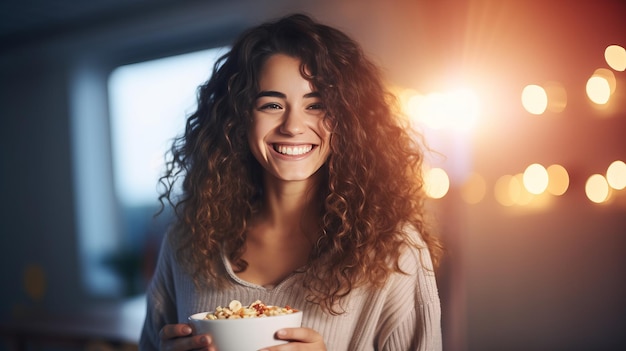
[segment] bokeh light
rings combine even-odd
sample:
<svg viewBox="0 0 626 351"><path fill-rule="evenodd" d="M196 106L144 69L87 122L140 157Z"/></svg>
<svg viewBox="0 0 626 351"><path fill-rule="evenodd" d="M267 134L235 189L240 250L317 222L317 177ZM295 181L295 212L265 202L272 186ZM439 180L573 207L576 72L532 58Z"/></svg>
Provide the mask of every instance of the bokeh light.
<svg viewBox="0 0 626 351"><path fill-rule="evenodd" d="M547 189L548 185L548 171L541 165L536 163L527 167L523 174L523 184L527 191L533 194L541 194Z"/></svg>
<svg viewBox="0 0 626 351"><path fill-rule="evenodd" d="M497 202L504 206L510 207L515 204L511 196L510 187L511 180L514 178L510 175L502 175L496 182L494 188L494 194Z"/></svg>
<svg viewBox="0 0 626 351"><path fill-rule="evenodd" d="M587 95L592 102L599 105L603 105L608 102L611 94L611 90L610 85L607 79L600 76L595 75L590 77L586 85L586 91Z"/></svg>
<svg viewBox="0 0 626 351"><path fill-rule="evenodd" d="M606 177L608 183L613 189L620 190L626 188L626 163L620 160L618 160L611 163L607 170Z"/></svg>
<svg viewBox="0 0 626 351"><path fill-rule="evenodd" d="M544 113L548 105L548 97L546 91L541 86L535 85L528 85L523 89L521 98L523 107L530 113L536 115L540 115Z"/></svg>
<svg viewBox="0 0 626 351"><path fill-rule="evenodd" d="M471 173L468 178L464 184L461 189L461 196L464 201L469 204L476 204L483 200L485 196L486 192L486 181L481 175L476 173Z"/></svg>
<svg viewBox="0 0 626 351"><path fill-rule="evenodd" d="M448 175L443 169L439 168L433 168L425 171L425 189L426 193L430 198L437 199L443 198L447 193L449 189L450 185L450 181Z"/></svg>
<svg viewBox="0 0 626 351"><path fill-rule="evenodd" d="M588 199L595 203L602 203L608 199L610 189L607 181L605 177L600 174L594 174L587 179L585 186L585 192Z"/></svg>
<svg viewBox="0 0 626 351"><path fill-rule="evenodd" d="M547 95L547 109L552 112L559 113L563 111L567 105L567 93L565 88L562 83L550 81L544 84L544 88Z"/></svg>
<svg viewBox="0 0 626 351"><path fill-rule="evenodd" d="M626 70L626 49L618 45L609 45L605 50L605 59L608 65L613 69L617 71L622 71Z"/></svg>
<svg viewBox="0 0 626 351"><path fill-rule="evenodd" d="M597 77L605 78L609 86L610 95L613 95L616 89L617 85L617 80L614 73L610 70L606 68L599 68L594 71L594 72L592 76Z"/></svg>
<svg viewBox="0 0 626 351"><path fill-rule="evenodd" d="M28 296L32 299L36 301L41 300L44 296L46 292L46 276L43 267L37 264L30 264L25 267L23 278L24 289Z"/></svg>
<svg viewBox="0 0 626 351"><path fill-rule="evenodd" d="M567 190L569 186L569 175L566 169L562 166L557 164L553 164L547 168L548 178L548 185L546 190L551 194L557 196L563 195Z"/></svg>
<svg viewBox="0 0 626 351"><path fill-rule="evenodd" d="M534 194L529 192L525 185L525 175L521 173L517 173L510 181L509 188L512 200L518 205L523 206L529 204L532 199Z"/></svg>

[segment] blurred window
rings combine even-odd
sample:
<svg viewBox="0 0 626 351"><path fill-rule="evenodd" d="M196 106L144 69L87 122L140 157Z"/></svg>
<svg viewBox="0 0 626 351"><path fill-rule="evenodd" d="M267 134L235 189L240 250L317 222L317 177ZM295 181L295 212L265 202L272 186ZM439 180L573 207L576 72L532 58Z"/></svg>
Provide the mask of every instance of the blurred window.
<svg viewBox="0 0 626 351"><path fill-rule="evenodd" d="M196 109L196 90L210 75L214 64L219 55L224 53L223 49L219 48L118 67L110 74L108 87L111 127L111 142L114 180L116 197L124 207L150 206L157 203L156 183L164 168L164 155L171 145L172 139L184 132L185 118Z"/></svg>
<svg viewBox="0 0 626 351"><path fill-rule="evenodd" d="M107 78L95 70L83 69L75 80L74 126L76 190L80 255L83 280L90 295L106 297L126 297L143 293L154 266L159 245L170 218L168 210L161 216L153 217L160 207L158 200L158 180L164 170L165 155L173 140L183 132L186 118L196 107L197 89L210 77L215 62L228 49L216 48L191 53L116 67ZM102 117L96 112L108 106L109 116ZM106 83L106 93L99 87L103 78ZM98 97L108 95L108 101L99 101ZM103 130L110 131L109 137L101 135ZM107 119L110 124L100 123Z"/></svg>

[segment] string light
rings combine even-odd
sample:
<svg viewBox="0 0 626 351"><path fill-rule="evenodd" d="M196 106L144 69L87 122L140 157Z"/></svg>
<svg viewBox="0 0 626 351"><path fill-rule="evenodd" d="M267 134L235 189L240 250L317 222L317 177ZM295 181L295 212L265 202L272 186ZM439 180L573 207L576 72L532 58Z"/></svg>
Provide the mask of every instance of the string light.
<svg viewBox="0 0 626 351"><path fill-rule="evenodd" d="M406 113L414 120L433 129L455 129L464 128L476 121L479 110L477 95L470 90L461 90L446 92L436 92L424 95L420 94L415 91L406 89L402 94L401 101ZM497 201L501 206L525 205L548 201L551 196L561 196L567 192L570 186L570 174L561 164L553 164L546 168L540 164L534 163L527 167L524 172L513 175L504 175L497 179L494 185L494 194ZM536 115L544 114L548 110L555 113L562 112L568 104L568 94L562 83L550 81L541 86L534 84L527 85L523 88L521 96L522 107L529 113ZM626 163L618 159L607 168L606 176L599 174L590 175L585 184L585 193L589 200L595 203L607 202L614 190L618 191L626 188ZM589 78L585 86L586 95L594 104L601 105L607 104L617 89L617 80L613 71L606 68L597 68ZM484 178L476 173L471 173L460 188L460 195L467 204L477 204L484 199L488 186ZM434 168L425 172L428 196L432 198L442 198L448 193L450 185L449 175L442 169ZM614 71L626 71L626 50L620 45L610 45L605 50L605 60Z"/></svg>

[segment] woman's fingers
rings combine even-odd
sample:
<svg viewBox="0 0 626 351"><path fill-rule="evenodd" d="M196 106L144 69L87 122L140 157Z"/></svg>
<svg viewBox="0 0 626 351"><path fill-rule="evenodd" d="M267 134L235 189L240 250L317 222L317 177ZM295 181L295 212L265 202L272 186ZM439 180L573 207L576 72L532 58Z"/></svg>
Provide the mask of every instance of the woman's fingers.
<svg viewBox="0 0 626 351"><path fill-rule="evenodd" d="M313 343L323 341L322 337L319 333L314 330L310 328L285 328L278 331L276 335L278 339L286 340L297 341L305 343Z"/></svg>
<svg viewBox="0 0 626 351"><path fill-rule="evenodd" d="M278 339L287 340L290 342L287 344L276 346L265 349L265 350L280 351L301 351L307 350L314 351L324 351L326 350L322 336L315 330L308 328L287 328L277 331L276 336Z"/></svg>
<svg viewBox="0 0 626 351"><path fill-rule="evenodd" d="M212 351L216 350L212 346L212 340L210 335L200 335L192 336L192 330L188 324L171 324L163 327L160 332L161 344L160 349L163 351L177 351L200 350Z"/></svg>
<svg viewBox="0 0 626 351"><path fill-rule="evenodd" d="M192 330L190 326L186 324L168 324L163 327L160 332L160 336L161 340L167 340L179 337L191 335L192 334Z"/></svg>

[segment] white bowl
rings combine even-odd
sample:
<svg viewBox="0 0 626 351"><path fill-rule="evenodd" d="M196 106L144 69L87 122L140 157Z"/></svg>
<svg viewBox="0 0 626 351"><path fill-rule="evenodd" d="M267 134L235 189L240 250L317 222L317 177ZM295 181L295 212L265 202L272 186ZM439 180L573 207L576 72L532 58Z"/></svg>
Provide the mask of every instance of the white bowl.
<svg viewBox="0 0 626 351"><path fill-rule="evenodd" d="M265 347L283 344L287 343L287 341L276 339L275 334L279 329L301 327L302 315L302 310L289 314L267 317L236 319L225 319L211 320L205 319L208 312L197 313L192 315L188 318L192 327L194 335L201 334L210 334L218 351L256 351Z"/></svg>

